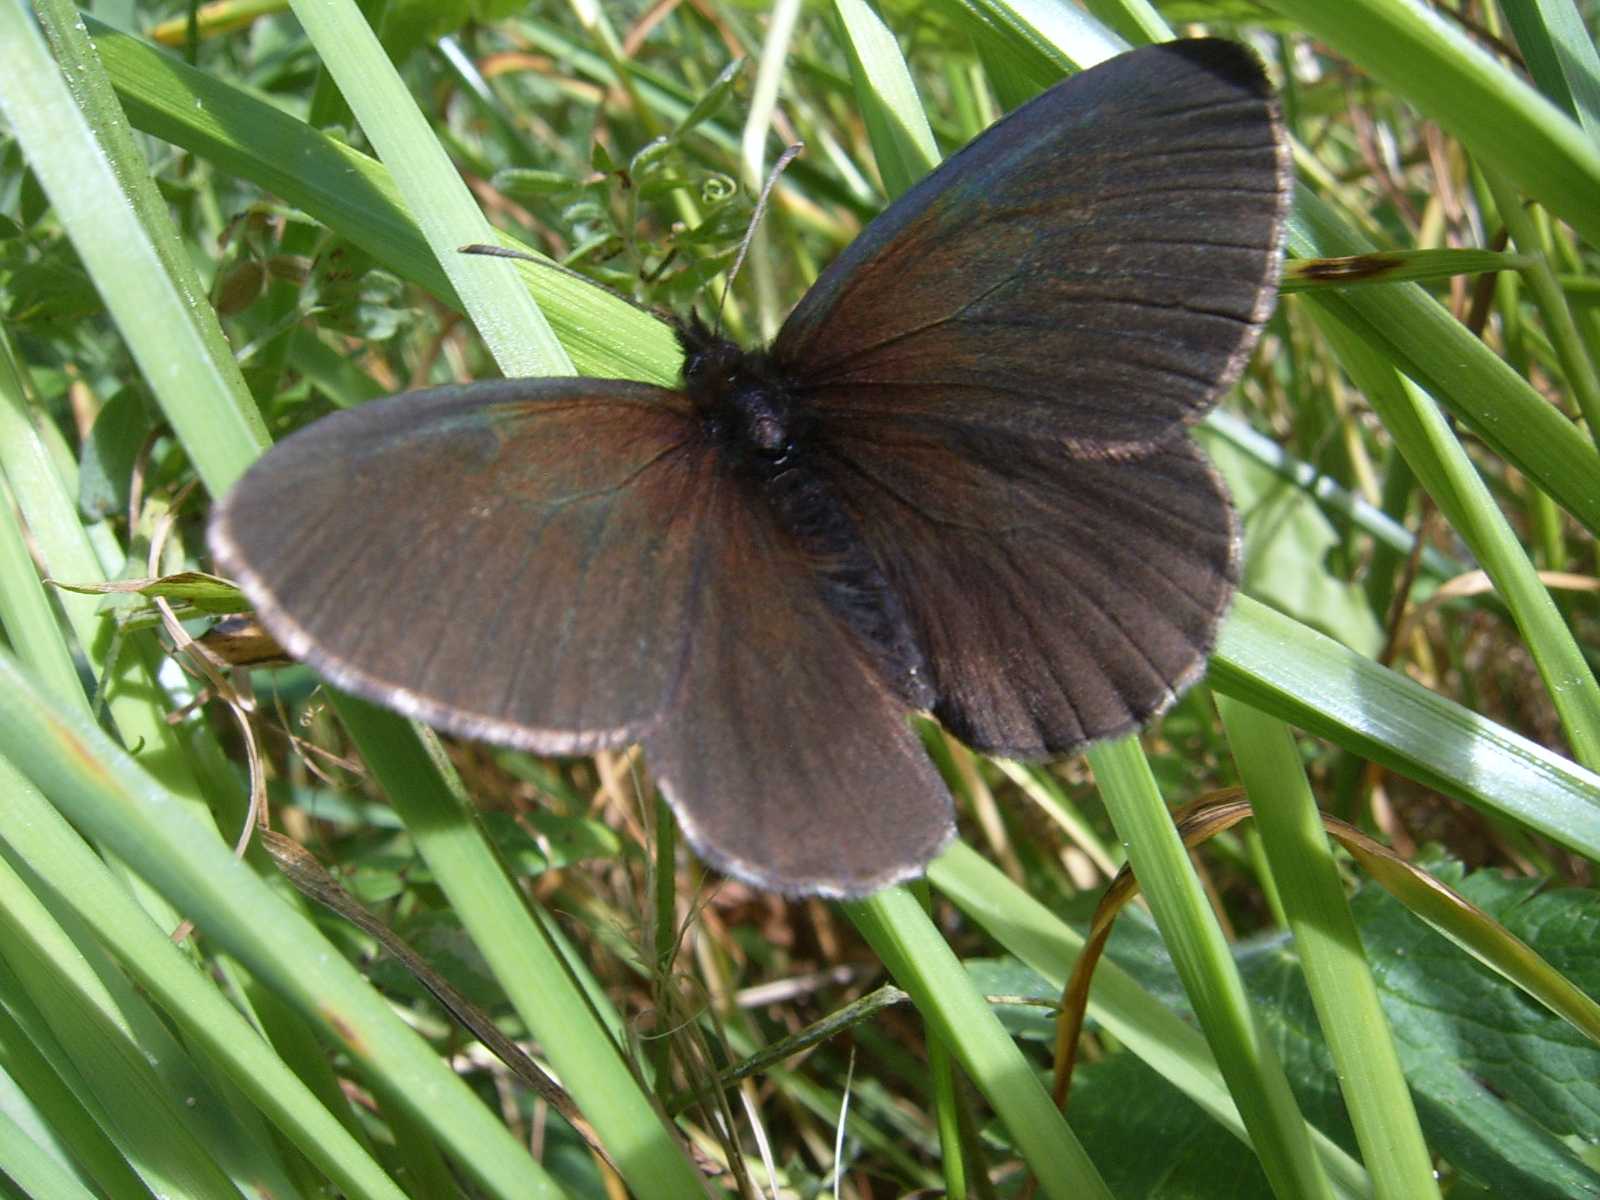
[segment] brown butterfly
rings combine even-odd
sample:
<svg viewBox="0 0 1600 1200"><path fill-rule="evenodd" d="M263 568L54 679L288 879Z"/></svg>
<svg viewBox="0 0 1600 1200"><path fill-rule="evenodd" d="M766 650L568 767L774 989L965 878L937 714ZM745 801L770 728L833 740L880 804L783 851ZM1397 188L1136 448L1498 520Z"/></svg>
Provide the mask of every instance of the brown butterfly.
<svg viewBox="0 0 1600 1200"><path fill-rule="evenodd" d="M1058 84L1000 121L888 207L816 281L766 350L743 350L690 319L679 326L684 381L676 391L627 380L521 379L428 389L336 413L294 434L262 458L215 510L210 546L284 646L339 686L462 736L558 755L638 742L693 847L714 866L781 892L857 896L919 873L953 834L951 801L908 719L926 709L976 751L1035 760L1138 729L1199 676L1238 577L1238 536L1225 489L1186 431L1238 376L1273 305L1288 199L1289 159L1273 96L1256 57L1236 44L1203 38L1134 50Z"/></svg>

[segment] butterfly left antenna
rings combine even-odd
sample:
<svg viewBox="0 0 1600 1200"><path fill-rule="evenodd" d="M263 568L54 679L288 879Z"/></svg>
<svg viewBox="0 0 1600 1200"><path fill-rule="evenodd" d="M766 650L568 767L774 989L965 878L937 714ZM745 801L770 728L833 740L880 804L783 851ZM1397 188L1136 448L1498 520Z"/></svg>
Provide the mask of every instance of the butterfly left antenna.
<svg viewBox="0 0 1600 1200"><path fill-rule="evenodd" d="M624 293L592 278L550 260L514 248L485 244L468 244L458 248L458 253L514 259L566 275L591 286L600 288L620 300L641 311L673 324L677 324L677 318L669 312L642 304Z"/></svg>
<svg viewBox="0 0 1600 1200"><path fill-rule="evenodd" d="M748 226L725 284L717 309L715 331L720 334L722 326L722 316L734 280L740 272L779 177L787 167L804 150L804 144L798 142L790 145L775 163L764 184Z"/></svg>

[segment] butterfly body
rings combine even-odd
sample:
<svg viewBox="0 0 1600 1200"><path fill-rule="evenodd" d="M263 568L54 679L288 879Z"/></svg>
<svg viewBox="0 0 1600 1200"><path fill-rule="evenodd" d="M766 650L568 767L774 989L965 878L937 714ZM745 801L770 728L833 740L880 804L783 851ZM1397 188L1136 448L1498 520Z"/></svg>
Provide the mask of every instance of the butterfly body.
<svg viewBox="0 0 1600 1200"><path fill-rule="evenodd" d="M284 646L339 685L459 734L557 755L638 742L692 845L711 863L763 887L821 895L859 895L917 873L954 833L950 799L908 718L923 709L979 752L1040 759L1139 728L1199 676L1238 577L1238 533L1225 489L1186 431L1236 378L1271 308L1288 194L1288 151L1259 62L1239 46L1203 38L1133 51L1052 88L999 122L892 204L824 271L765 350L743 350L691 318L677 327L684 358L681 388L592 379L509 380L430 389L335 414L283 440L217 507L210 544Z"/></svg>
<svg viewBox="0 0 1600 1200"><path fill-rule="evenodd" d="M811 442L819 426L794 384L784 375L767 349L749 350L711 332L695 314L676 326L684 356L683 387L721 464L750 494L750 502L768 509L776 525L807 558L819 592L832 613L851 630L887 681L912 709L929 707L933 699L922 656L906 620L905 612L825 473L828 461Z"/></svg>

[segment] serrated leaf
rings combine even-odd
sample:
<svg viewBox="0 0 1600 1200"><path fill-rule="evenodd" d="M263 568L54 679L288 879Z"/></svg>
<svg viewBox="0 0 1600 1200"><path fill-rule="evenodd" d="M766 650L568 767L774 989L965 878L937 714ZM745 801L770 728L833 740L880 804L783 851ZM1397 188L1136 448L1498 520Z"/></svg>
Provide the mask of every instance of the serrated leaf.
<svg viewBox="0 0 1600 1200"><path fill-rule="evenodd" d="M1123 1200L1213 1200L1223 1194L1231 1200L1270 1200L1273 1194L1257 1159L1245 1144L1221 1131L1213 1119L1185 1095L1132 1054L1124 1053L1081 1067L1075 1075L1070 1122L1099 1169L1111 1193Z"/></svg>
<svg viewBox="0 0 1600 1200"><path fill-rule="evenodd" d="M1380 888L1364 885L1351 902L1429 1145L1432 1149L1496 1193L1530 1200L1600 1194L1600 1177L1573 1152L1565 1140L1574 1137L1593 1143L1600 1132L1600 1051L1568 1024L1537 1005L1414 917ZM1282 1053L1307 1116L1349 1145L1341 1101L1287 937L1256 941L1240 954L1241 970ZM1439 874L1541 952L1568 969L1576 983L1593 993L1599 980L1590 940L1576 935L1600 914L1600 895L1569 889L1534 907L1528 880L1509 884L1488 872L1457 884L1458 867Z"/></svg>

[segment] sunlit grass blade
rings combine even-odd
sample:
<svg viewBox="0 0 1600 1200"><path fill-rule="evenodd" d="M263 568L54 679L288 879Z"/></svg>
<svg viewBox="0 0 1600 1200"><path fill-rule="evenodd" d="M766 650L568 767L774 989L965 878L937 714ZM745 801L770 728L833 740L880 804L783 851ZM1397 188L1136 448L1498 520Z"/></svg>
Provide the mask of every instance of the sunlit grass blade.
<svg viewBox="0 0 1600 1200"><path fill-rule="evenodd" d="M880 956L997 1111L1046 1194L1053 1197L1110 1196L1033 1070L975 989L940 934L907 891L895 887L863 901L847 902L846 908Z"/></svg>
<svg viewBox="0 0 1600 1200"><path fill-rule="evenodd" d="M1127 738L1092 746L1087 754L1110 816L1128 850L1129 861L1150 904L1165 943L1269 1179L1280 1194L1304 1197L1332 1197L1333 1191L1296 1104L1276 1052L1253 1015L1231 955L1136 739Z"/></svg>
<svg viewBox="0 0 1600 1200"><path fill-rule="evenodd" d="M1438 1185L1397 1054L1321 822L1321 815L1303 772L1291 734L1281 723L1227 697L1218 698L1234 757L1246 786L1306 979L1373 1186L1374 1196L1438 1196Z"/></svg>
<svg viewBox="0 0 1600 1200"><path fill-rule="evenodd" d="M1430 787L1518 821L1590 857L1600 857L1600 776L1348 649L1321 634L1242 596L1224 625L1210 673L1211 686Z"/></svg>

